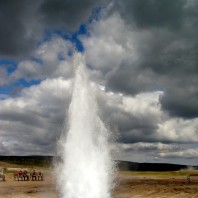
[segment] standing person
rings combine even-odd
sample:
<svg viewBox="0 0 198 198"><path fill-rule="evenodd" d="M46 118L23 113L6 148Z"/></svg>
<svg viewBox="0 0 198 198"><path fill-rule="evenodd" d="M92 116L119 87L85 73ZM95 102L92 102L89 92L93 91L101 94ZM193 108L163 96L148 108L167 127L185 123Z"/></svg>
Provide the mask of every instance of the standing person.
<svg viewBox="0 0 198 198"><path fill-rule="evenodd" d="M1 177L4 182L5 180L4 169L2 168L0 172L0 179Z"/></svg>
<svg viewBox="0 0 198 198"><path fill-rule="evenodd" d="M43 180L43 175L41 171L39 171L38 174L38 180L44 181Z"/></svg>
<svg viewBox="0 0 198 198"><path fill-rule="evenodd" d="M33 170L32 175L32 181L33 181L37 180L36 176L36 172L37 171Z"/></svg>
<svg viewBox="0 0 198 198"><path fill-rule="evenodd" d="M4 169L2 168L0 172L1 177L3 174L4 176Z"/></svg>
<svg viewBox="0 0 198 198"><path fill-rule="evenodd" d="M21 180L23 180L23 173L21 169L18 173L18 178Z"/></svg>

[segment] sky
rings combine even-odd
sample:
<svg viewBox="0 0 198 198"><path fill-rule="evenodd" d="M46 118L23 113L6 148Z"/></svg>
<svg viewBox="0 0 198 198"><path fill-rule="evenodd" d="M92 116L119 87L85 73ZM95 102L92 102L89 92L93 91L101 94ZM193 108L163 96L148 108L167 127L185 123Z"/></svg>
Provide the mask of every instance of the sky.
<svg viewBox="0 0 198 198"><path fill-rule="evenodd" d="M194 0L95 0L38 0L34 1L28 0L0 0L0 155L55 155L57 143L64 126L64 121L71 99L73 77L75 68L73 64L76 51L83 54L88 68L91 82L97 86L97 100L99 108L99 114L112 132L113 140L110 145L114 159L125 160L137 162L172 163L192 165L198 165L198 43L198 1Z"/></svg>

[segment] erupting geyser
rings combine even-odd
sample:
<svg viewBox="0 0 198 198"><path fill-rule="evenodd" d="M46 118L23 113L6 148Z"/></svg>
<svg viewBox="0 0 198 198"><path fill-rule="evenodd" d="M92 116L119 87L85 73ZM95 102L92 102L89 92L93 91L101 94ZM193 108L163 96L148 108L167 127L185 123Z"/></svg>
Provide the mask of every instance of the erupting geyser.
<svg viewBox="0 0 198 198"><path fill-rule="evenodd" d="M61 137L60 141L61 147L62 162L57 166L58 170L58 176L57 181L61 198L111 198L111 193L112 179L111 177L113 168L113 164L110 157L108 145L108 139L109 133L104 124L101 120L98 115L97 102L96 104L95 94L88 77L87 69L85 65L84 58L82 54L76 54L74 65L75 65L76 70L71 103L69 109L69 114L67 123L68 129L65 129L64 133Z"/></svg>

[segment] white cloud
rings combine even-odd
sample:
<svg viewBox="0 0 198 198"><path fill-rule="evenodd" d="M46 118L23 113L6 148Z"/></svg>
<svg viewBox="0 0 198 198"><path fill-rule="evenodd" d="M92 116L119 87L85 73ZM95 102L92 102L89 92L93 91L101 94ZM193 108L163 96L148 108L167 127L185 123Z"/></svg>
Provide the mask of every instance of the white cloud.
<svg viewBox="0 0 198 198"><path fill-rule="evenodd" d="M197 132L198 126L198 119L185 120L177 118L170 117L167 113L162 110L160 103L160 99L164 92L160 91L143 93L133 96L127 96L122 94L102 91L98 96L100 108L102 112L104 120L112 126L112 129L117 129L119 132L121 141L127 143L140 141L151 142L153 141L182 143L185 142L198 142L198 136Z"/></svg>
<svg viewBox="0 0 198 198"><path fill-rule="evenodd" d="M159 99L162 94L163 96L163 92L159 91L154 92L142 93L135 96L134 97L128 96L123 97L123 104L122 104L125 111L133 114L139 117L141 117L145 116L149 117L151 116L153 120L158 120L160 113L161 115L160 104Z"/></svg>
<svg viewBox="0 0 198 198"><path fill-rule="evenodd" d="M34 59L29 59L21 61L18 65L18 67L16 71L12 74L12 78L15 79L23 78L27 80L40 79L42 80L48 78L60 77L61 76L65 78L71 78L73 74L73 69L72 58L69 54L73 49L73 47L70 41L67 41L59 37L53 37L51 40L44 42L37 48L33 54Z"/></svg>
<svg viewBox="0 0 198 198"><path fill-rule="evenodd" d="M186 159L191 158L197 158L198 156L198 148L193 148L195 149L187 149L179 151L165 152L159 152L158 156L160 157L167 158L188 158Z"/></svg>
<svg viewBox="0 0 198 198"><path fill-rule="evenodd" d="M122 61L129 58L134 60L138 57L134 47L135 43L134 36L135 32L131 32L131 30L123 21L118 14L115 14L110 17L106 18L102 18L101 20L94 23L90 25L90 37L82 37L81 39L85 48L86 61L90 65L95 69L105 74L118 67Z"/></svg>
<svg viewBox="0 0 198 198"><path fill-rule="evenodd" d="M198 136L197 132L198 128L198 120L197 118L189 120L185 120L180 118L170 118L167 120L158 124L159 127L157 131L159 137L160 137L165 140L169 141L188 142L198 142Z"/></svg>
<svg viewBox="0 0 198 198"><path fill-rule="evenodd" d="M0 131L1 137L1 153L6 154L14 154L18 155L31 154L51 154L55 152L56 140L59 136L61 132L66 112L70 101L71 89L71 80L65 80L61 78L56 79L48 79L44 81L39 85L30 87L23 90L20 97L16 98L9 98L0 101L0 123L1 127Z"/></svg>
<svg viewBox="0 0 198 198"><path fill-rule="evenodd" d="M61 59L65 59L69 58L68 51L73 49L71 42L69 41L67 41L59 37L53 37L52 39L48 41L41 44L37 50L36 49L35 56L36 56L42 60L42 61L47 63L52 64L58 60L59 60L59 57L63 58ZM57 65L53 65L54 67Z"/></svg>

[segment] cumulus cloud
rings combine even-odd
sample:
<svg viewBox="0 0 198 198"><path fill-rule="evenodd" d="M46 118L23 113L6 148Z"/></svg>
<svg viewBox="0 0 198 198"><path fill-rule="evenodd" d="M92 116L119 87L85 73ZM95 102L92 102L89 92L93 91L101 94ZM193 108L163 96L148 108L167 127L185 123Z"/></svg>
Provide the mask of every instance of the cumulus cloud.
<svg viewBox="0 0 198 198"><path fill-rule="evenodd" d="M113 9L118 10L121 15L125 20L128 24L131 24L131 21L135 21L134 22L138 27L143 28L162 27L167 26L174 29L179 27L182 21L183 15L183 11L186 1L182 0L177 0L179 1L174 2L170 0L160 0L162 1L154 0L148 0L150 1L142 0L131 0L133 1L128 0L124 3L120 0L119 0L115 2L113 6L112 5Z"/></svg>
<svg viewBox="0 0 198 198"><path fill-rule="evenodd" d="M1 127L0 131L1 137L1 152L4 153L23 155L34 153L43 155L46 154L54 154L56 144L54 143L58 138L61 132L63 126L66 113L70 100L71 90L71 81L66 81L61 78L56 79L48 79L44 81L38 86L33 86L29 88L23 90L20 97L16 98L9 98L5 100L0 100L0 123Z"/></svg>
<svg viewBox="0 0 198 198"><path fill-rule="evenodd" d="M90 37L82 37L82 41L84 45L87 63L91 65L95 69L100 71L105 74L111 71L119 66L122 61L128 58L132 59L136 59L137 54L136 53L133 44L135 42L133 32L131 32L129 27L127 27L121 18L116 13L110 17L100 21L98 21L90 25L89 30Z"/></svg>
<svg viewBox="0 0 198 198"><path fill-rule="evenodd" d="M160 137L161 137L165 140L163 141L174 141L176 140L188 143L186 142L197 142L198 140L197 131L198 133L198 119L187 120L179 119L181 118L174 119L170 118L169 120L162 122L164 123L159 123L158 133Z"/></svg>
<svg viewBox="0 0 198 198"><path fill-rule="evenodd" d="M198 119L185 120L178 118L172 118L161 108L160 99L163 95L164 92L158 91L156 92L152 92L139 94L135 96L126 96L122 94L119 94L107 92L99 95L99 104L102 112L102 116L105 121L111 126L112 130L119 131L120 135L119 141L124 143L141 142L141 141L148 142L165 142L163 143L171 142L175 143L194 142L198 141L197 131L198 127Z"/></svg>
<svg viewBox="0 0 198 198"><path fill-rule="evenodd" d="M54 37L49 41L43 42L33 53L31 59L24 60L18 63L18 67L16 71L12 74L10 78L14 80L14 79L18 79L23 78L28 81L33 80L42 80L48 78L62 77L66 78L70 78L73 76L72 57L68 53L73 51L73 46L70 42L63 39L59 37Z"/></svg>
<svg viewBox="0 0 198 198"><path fill-rule="evenodd" d="M110 87L120 91L125 91L129 94L135 94L149 89L158 88L165 89L166 93L161 101L163 109L169 112L173 116L177 116L185 118L193 118L197 117L198 107L197 102L197 65L197 60L196 56L197 46L197 35L196 37L197 27L195 25L197 22L197 14L196 10L198 5L196 1L186 0L180 0L176 2L169 1L156 1L135 0L126 2L118 1L114 2L110 10L110 17L112 17L112 13L118 13L127 25L134 29L138 33L145 35L144 39L140 39L136 36L137 41L134 47L138 49L139 61L135 63L130 61L122 63L117 71L111 77L108 84ZM133 68L135 64L137 69L133 69ZM123 29L124 33L126 28Z"/></svg>

